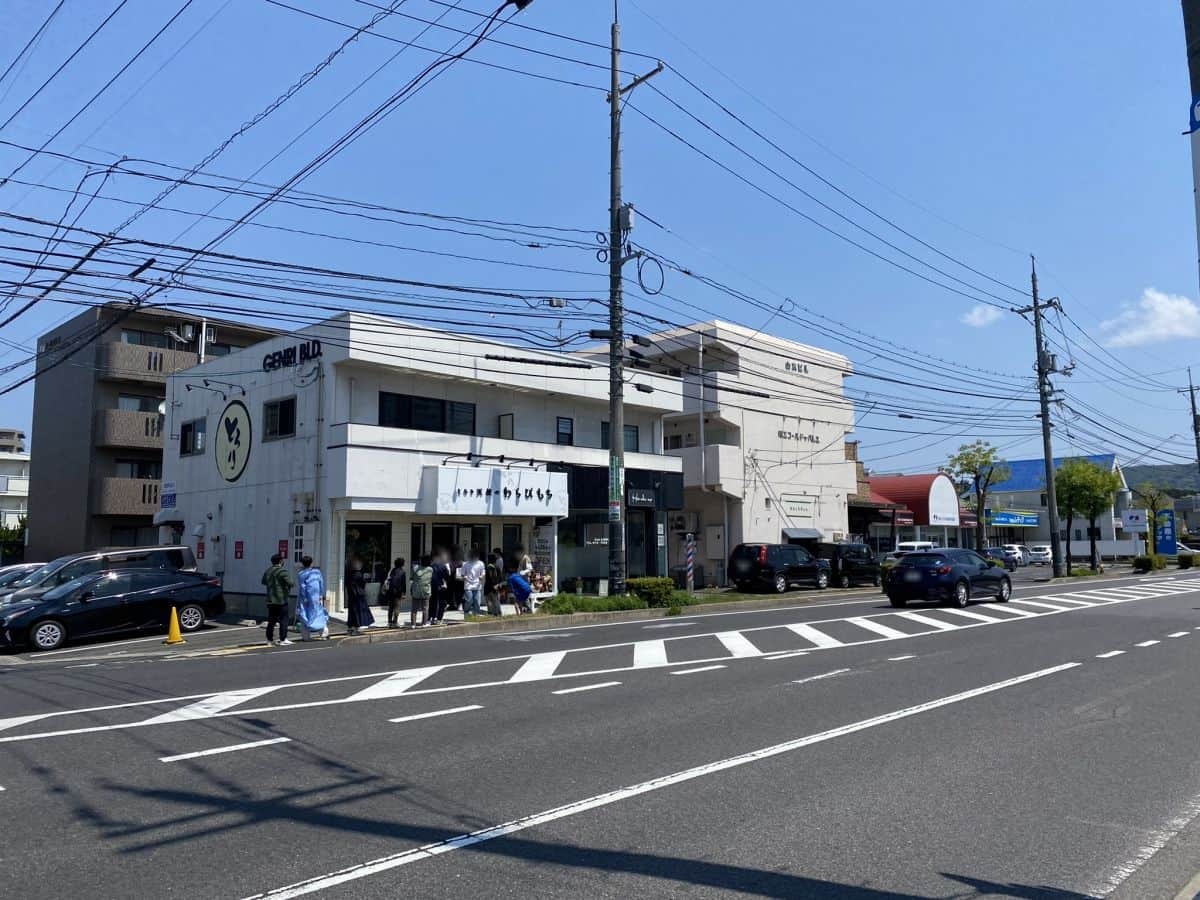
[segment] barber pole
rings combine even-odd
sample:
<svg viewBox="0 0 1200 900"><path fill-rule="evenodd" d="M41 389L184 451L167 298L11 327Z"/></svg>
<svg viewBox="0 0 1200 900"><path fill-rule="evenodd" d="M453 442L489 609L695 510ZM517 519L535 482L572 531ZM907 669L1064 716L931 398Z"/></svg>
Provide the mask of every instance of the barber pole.
<svg viewBox="0 0 1200 900"><path fill-rule="evenodd" d="M693 533L687 533L686 538L686 584L688 593L694 593L694 570L695 548L695 537Z"/></svg>

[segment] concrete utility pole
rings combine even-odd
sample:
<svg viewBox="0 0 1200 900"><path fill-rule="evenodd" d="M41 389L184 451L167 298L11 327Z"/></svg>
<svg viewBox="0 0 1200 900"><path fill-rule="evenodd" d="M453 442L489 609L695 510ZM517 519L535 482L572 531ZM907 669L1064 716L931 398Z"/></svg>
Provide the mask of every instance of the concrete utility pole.
<svg viewBox="0 0 1200 900"><path fill-rule="evenodd" d="M1196 390L1192 378L1192 374L1190 366L1188 367L1189 383L1189 387L1187 392L1190 396L1192 423L1192 428L1195 440L1198 470L1200 470L1200 418L1197 414L1196 395Z"/></svg>
<svg viewBox="0 0 1200 900"><path fill-rule="evenodd" d="M632 209L624 205L622 199L621 146L621 96L663 70L663 64L622 88L620 84L620 31L617 4L614 0L614 14L611 32L611 83L608 97L610 109L610 225L608 254L610 281L609 327L610 362L609 469L608 481L609 519L608 541L609 553L609 591L611 595L624 595L626 583L624 459L623 359L624 351L622 271L624 264L635 256L625 252L625 236L632 227Z"/></svg>
<svg viewBox="0 0 1200 900"><path fill-rule="evenodd" d="M1042 324L1042 311L1047 308L1058 308L1058 300L1052 299L1042 303L1039 299L1035 260L1031 255L1031 270L1032 306L1016 310L1020 315L1032 312L1034 321L1041 424L1045 465L1045 476L1053 576L1062 577L1066 574L1059 531L1059 522L1056 498L1054 457L1053 457L1049 408L1051 388L1048 376L1056 370L1054 358L1045 348Z"/></svg>

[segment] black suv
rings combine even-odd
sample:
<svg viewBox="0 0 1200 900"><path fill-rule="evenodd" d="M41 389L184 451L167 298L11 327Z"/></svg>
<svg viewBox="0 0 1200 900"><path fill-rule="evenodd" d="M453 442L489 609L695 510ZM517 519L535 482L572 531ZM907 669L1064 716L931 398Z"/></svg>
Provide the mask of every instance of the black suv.
<svg viewBox="0 0 1200 900"><path fill-rule="evenodd" d="M790 586L803 585L824 589L829 586L831 570L829 561L817 558L804 548L796 545L778 544L738 544L731 553L729 569L733 581L739 590L745 592L755 588L768 588L780 593L786 592Z"/></svg>
<svg viewBox="0 0 1200 900"><path fill-rule="evenodd" d="M51 589L85 575L118 569L141 568L174 571L196 571L196 561L191 548L184 546L147 546L114 548L67 555L48 562L25 577L0 591L0 604L37 599Z"/></svg>
<svg viewBox="0 0 1200 900"><path fill-rule="evenodd" d="M854 585L880 585L880 567L879 562L871 548L865 544L851 543L822 543L817 545L817 556L830 562L832 583L846 589Z"/></svg>

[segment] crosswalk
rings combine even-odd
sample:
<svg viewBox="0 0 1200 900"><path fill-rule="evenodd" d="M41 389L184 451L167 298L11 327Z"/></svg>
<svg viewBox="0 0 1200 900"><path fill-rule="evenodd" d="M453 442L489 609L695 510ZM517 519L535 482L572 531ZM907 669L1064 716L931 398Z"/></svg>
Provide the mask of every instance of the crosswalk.
<svg viewBox="0 0 1200 900"><path fill-rule="evenodd" d="M613 644L533 653L290 684L274 685L132 703L0 718L0 743L163 725L230 716L248 716L262 713L566 679L625 671L714 664L719 667L732 660L771 659L931 635L944 635L965 629L1016 622L1111 605L1200 591L1200 577L1157 580L1126 587L1103 587L1016 599L1006 603L973 604L969 609L927 607L813 621L766 625L698 634L694 633ZM346 691L333 699L309 700L314 686L336 683L346 685ZM128 721L131 707L169 707L144 718ZM117 722L93 724L111 713Z"/></svg>

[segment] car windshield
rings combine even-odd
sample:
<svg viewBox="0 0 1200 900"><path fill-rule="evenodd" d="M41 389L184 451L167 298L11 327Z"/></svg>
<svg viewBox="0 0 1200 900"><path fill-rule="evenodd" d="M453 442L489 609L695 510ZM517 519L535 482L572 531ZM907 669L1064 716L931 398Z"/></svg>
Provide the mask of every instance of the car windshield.
<svg viewBox="0 0 1200 900"><path fill-rule="evenodd" d="M5 573L0 573L0 587L7 587L13 585L28 574L28 570L22 569L18 569L13 571Z"/></svg>
<svg viewBox="0 0 1200 900"><path fill-rule="evenodd" d="M940 554L928 553L909 553L904 556L902 562L906 566L924 568L930 568L946 564L946 557Z"/></svg>
<svg viewBox="0 0 1200 900"><path fill-rule="evenodd" d="M89 574L64 583L55 587L43 595L42 599L48 601L56 601L73 592L94 578L94 574Z"/></svg>
<svg viewBox="0 0 1200 900"><path fill-rule="evenodd" d="M73 557L61 557L43 565L13 584L12 586L18 588L23 588L35 586L39 584L45 579L67 563Z"/></svg>

